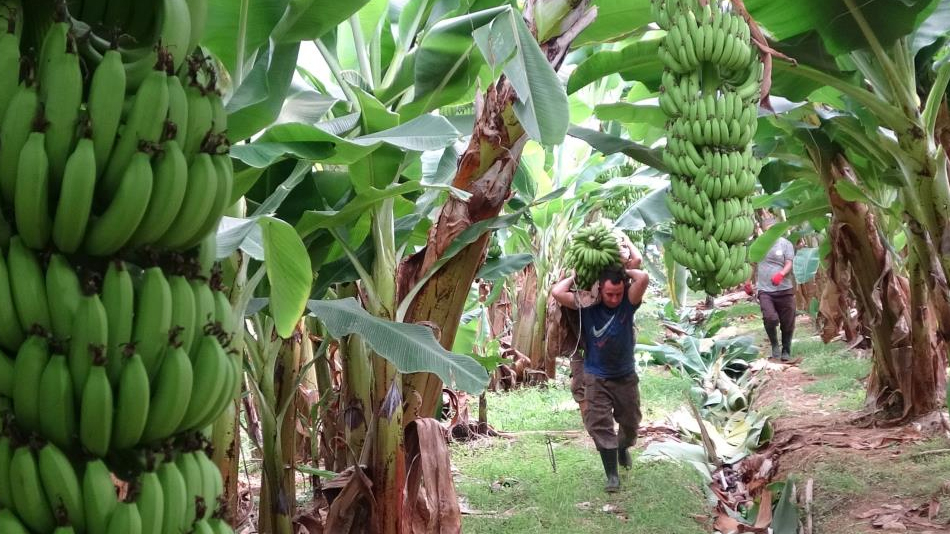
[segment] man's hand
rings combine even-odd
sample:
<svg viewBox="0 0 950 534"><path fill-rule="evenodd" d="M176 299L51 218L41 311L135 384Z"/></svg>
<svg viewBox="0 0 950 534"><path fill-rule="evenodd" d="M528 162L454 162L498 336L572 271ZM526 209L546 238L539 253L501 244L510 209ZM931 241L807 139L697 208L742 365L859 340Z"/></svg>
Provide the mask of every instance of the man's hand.
<svg viewBox="0 0 950 534"><path fill-rule="evenodd" d="M743 288L746 294L750 295L751 297L754 293L754 289L753 286L751 282L748 281L744 284Z"/></svg>
<svg viewBox="0 0 950 534"><path fill-rule="evenodd" d="M775 274L771 279L772 283L777 286L781 284L785 276L785 274L780 271Z"/></svg>

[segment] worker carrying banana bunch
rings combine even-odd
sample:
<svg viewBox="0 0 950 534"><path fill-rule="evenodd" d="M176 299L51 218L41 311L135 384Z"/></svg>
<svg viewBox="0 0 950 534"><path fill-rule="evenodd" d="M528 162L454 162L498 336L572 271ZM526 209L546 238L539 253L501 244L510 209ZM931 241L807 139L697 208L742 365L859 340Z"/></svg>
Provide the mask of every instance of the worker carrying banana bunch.
<svg viewBox="0 0 950 534"><path fill-rule="evenodd" d="M581 351L575 351L571 358L572 392L579 403L584 424L599 451L607 479L605 491L616 492L620 487L618 463L627 469L631 469L631 459L628 449L635 444L641 416L637 374L634 361L635 329L634 315L640 306L649 282L649 275L639 268L643 258L626 236L610 229L603 222L583 227L574 237L565 258L569 273L552 287L552 297L564 308L578 311ZM615 422L619 424L619 432L615 431Z"/></svg>

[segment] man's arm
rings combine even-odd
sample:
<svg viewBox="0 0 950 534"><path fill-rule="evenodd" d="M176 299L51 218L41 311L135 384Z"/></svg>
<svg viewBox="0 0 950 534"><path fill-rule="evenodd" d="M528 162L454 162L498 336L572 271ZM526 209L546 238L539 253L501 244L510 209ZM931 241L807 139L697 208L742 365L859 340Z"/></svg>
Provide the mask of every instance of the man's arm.
<svg viewBox="0 0 950 534"><path fill-rule="evenodd" d="M638 250L634 246L627 235L623 234L622 241L620 245L622 259L624 268L628 270L635 269L639 269L642 263L642 256Z"/></svg>
<svg viewBox="0 0 950 534"><path fill-rule="evenodd" d="M574 282L574 276L573 274L557 282L552 288L551 292L554 299L561 305L567 308L575 310L578 309L576 302L575 294L570 290Z"/></svg>
<svg viewBox="0 0 950 534"><path fill-rule="evenodd" d="M628 298L631 304L638 305L641 303L649 282L649 276L646 271L638 269L626 269L627 276L632 280L628 292Z"/></svg>
<svg viewBox="0 0 950 534"><path fill-rule="evenodd" d="M784 279L791 271L793 267L793 263L792 260L786 260L784 265L782 269L772 277L772 281L773 285L777 285L781 284Z"/></svg>

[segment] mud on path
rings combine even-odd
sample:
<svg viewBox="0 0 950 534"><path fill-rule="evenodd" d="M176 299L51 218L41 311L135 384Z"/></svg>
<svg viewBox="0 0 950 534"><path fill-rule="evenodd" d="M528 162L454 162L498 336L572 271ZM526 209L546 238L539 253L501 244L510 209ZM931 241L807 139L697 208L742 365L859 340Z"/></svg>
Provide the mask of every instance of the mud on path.
<svg viewBox="0 0 950 534"><path fill-rule="evenodd" d="M783 480L791 476L797 481L799 503L803 505L807 480L812 479L812 501L808 508L811 512L813 528L805 533L856 534L891 532L950 532L950 442L940 423L941 413L929 420L892 428L867 428L856 425L859 412L837 410L827 396L805 392L806 385L820 380L803 371L795 364L764 363L760 375L761 382L752 403L752 410L781 412L773 420L775 432L771 444L759 454L774 464L772 480ZM807 523L807 516L803 507L803 524Z"/></svg>

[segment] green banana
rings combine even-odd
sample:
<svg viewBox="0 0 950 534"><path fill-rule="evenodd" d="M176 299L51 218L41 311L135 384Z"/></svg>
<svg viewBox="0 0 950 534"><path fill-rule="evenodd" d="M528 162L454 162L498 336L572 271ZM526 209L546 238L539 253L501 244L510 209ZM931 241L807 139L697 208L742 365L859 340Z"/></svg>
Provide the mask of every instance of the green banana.
<svg viewBox="0 0 950 534"><path fill-rule="evenodd" d="M215 534L207 520L202 519L202 520L196 522L193 527L192 534Z"/></svg>
<svg viewBox="0 0 950 534"><path fill-rule="evenodd" d="M208 8L209 0L186 0L190 14L191 26L191 33L188 45L188 50L194 50L200 42L204 32L208 13Z"/></svg>
<svg viewBox="0 0 950 534"><path fill-rule="evenodd" d="M114 411L113 391L106 372L103 358L94 361L83 386L80 407L79 436L83 447L92 454L98 457L103 457L108 453L111 440Z"/></svg>
<svg viewBox="0 0 950 534"><path fill-rule="evenodd" d="M39 384L39 424L41 434L55 444L64 449L70 449L74 443L77 426L73 383L66 357L61 354L53 354L46 365Z"/></svg>
<svg viewBox="0 0 950 534"><path fill-rule="evenodd" d="M233 534L234 532L232 528L222 519L216 518L212 518L207 521L211 529L213 534Z"/></svg>
<svg viewBox="0 0 950 534"><path fill-rule="evenodd" d="M13 73L19 73L21 57L19 50L19 40L15 33L8 31L4 31L0 37L0 72L9 73L0 79L0 117L3 117L17 90L19 79L19 75L13 75Z"/></svg>
<svg viewBox="0 0 950 534"><path fill-rule="evenodd" d="M104 278L102 288L102 303L106 311L108 330L108 344L106 353L107 363L107 369L110 381L113 385L118 382L121 369L122 347L131 341L135 308L135 300L133 282L127 267L123 262L117 260L110 263Z"/></svg>
<svg viewBox="0 0 950 534"><path fill-rule="evenodd" d="M185 415L193 394L192 389L203 388L194 380L195 376L187 352L180 346L169 346L159 370L153 382L153 390L150 402L147 423L142 438L143 442L148 443L169 437L177 430Z"/></svg>
<svg viewBox="0 0 950 534"><path fill-rule="evenodd" d="M216 232L222 217L230 204L233 187L233 164L229 154L218 154L211 157L215 170L215 175L218 181L213 203L207 216L192 240L187 246L194 246L209 233Z"/></svg>
<svg viewBox="0 0 950 534"><path fill-rule="evenodd" d="M186 502L185 513L182 517L182 528L187 530L188 526L194 523L197 517L197 508L199 502L203 503L202 490L202 479L201 468L198 464L194 454L189 452L181 454L176 458L175 463L185 483L185 488Z"/></svg>
<svg viewBox="0 0 950 534"><path fill-rule="evenodd" d="M210 280L213 274L214 267L217 257L217 232L208 232L204 237L198 247L197 259L199 270L197 276L206 280Z"/></svg>
<svg viewBox="0 0 950 534"><path fill-rule="evenodd" d="M15 306L15 302L11 290L11 279L6 257L0 252L0 346L8 350L14 351L18 349L24 338L23 330L21 326L20 318Z"/></svg>
<svg viewBox="0 0 950 534"><path fill-rule="evenodd" d="M138 443L143 432L149 411L150 386L147 372L139 354L134 353L125 360L118 386L118 392L115 399L114 419L111 445L113 449L120 450L129 449Z"/></svg>
<svg viewBox="0 0 950 534"><path fill-rule="evenodd" d="M0 532L7 534L30 534L29 530L26 527L14 513L9 509L0 510Z"/></svg>
<svg viewBox="0 0 950 534"><path fill-rule="evenodd" d="M180 342L185 354L190 353L194 341L198 333L196 329L196 309L195 294L189 282L185 277L176 275L168 278L172 299L171 330L177 333L177 338Z"/></svg>
<svg viewBox="0 0 950 534"><path fill-rule="evenodd" d="M75 149L68 159L64 168L60 193L55 214L53 218L52 235L53 242L58 249L66 253L73 253L80 249L88 224L94 199L97 168L94 142L92 138L84 137L79 140Z"/></svg>
<svg viewBox="0 0 950 534"><path fill-rule="evenodd" d="M102 180L102 187L108 196L119 196L128 175L127 168L133 165L141 143L157 143L161 138L168 109L169 96L165 73L160 70L153 70L148 74L136 93L123 130L115 144ZM150 184L147 193L139 193L147 200L151 192ZM144 206L139 212L144 214ZM142 190L147 188L141 185ZM129 233L134 232L134 227ZM135 221L136 227L139 221Z"/></svg>
<svg viewBox="0 0 950 534"><path fill-rule="evenodd" d="M164 491L159 476L154 472L149 471L142 474L139 481L140 489L136 502L140 516L142 534L162 534L164 517Z"/></svg>
<svg viewBox="0 0 950 534"><path fill-rule="evenodd" d="M155 242L164 235L174 221L183 203L188 185L188 164L176 140L170 139L164 143L162 152L155 161L153 172L154 188L144 215L131 240L132 245L150 244Z"/></svg>
<svg viewBox="0 0 950 534"><path fill-rule="evenodd" d="M49 159L50 182L55 189L59 188L67 159L74 147L79 116L83 93L83 82L79 57L75 49L75 44L71 37L67 42L65 53L57 54L51 59L45 79L41 74L40 83L41 100L44 106L44 112L48 125L45 136L46 149Z"/></svg>
<svg viewBox="0 0 950 534"><path fill-rule="evenodd" d="M0 396L12 398L13 390L13 385L15 381L14 370L15 363L14 360L2 352L0 352Z"/></svg>
<svg viewBox="0 0 950 534"><path fill-rule="evenodd" d="M213 206L218 189L219 180L210 154L200 153L195 156L189 168L189 176L185 199L175 220L166 232L158 242L162 246L174 249L184 246L204 236L197 235L201 229Z"/></svg>
<svg viewBox="0 0 950 534"><path fill-rule="evenodd" d="M152 267L145 270L141 289L138 295L133 332L133 338L149 377L153 377L161 365L161 358L169 340L173 309L172 295L168 281L159 267Z"/></svg>
<svg viewBox="0 0 950 534"><path fill-rule="evenodd" d="M163 503L164 507L162 529L162 534L178 534L183 531L184 521L186 514L186 509L189 505L188 500L186 484L175 462L168 461L159 466L156 473L161 483L163 494Z"/></svg>
<svg viewBox="0 0 950 534"><path fill-rule="evenodd" d="M179 148L185 144L188 122L188 99L180 78L177 76L171 75L167 77L169 101L168 121L175 126L175 133L172 138L177 144Z"/></svg>
<svg viewBox="0 0 950 534"><path fill-rule="evenodd" d="M153 176L149 154L142 152L136 152L126 167L117 191L108 207L99 218L90 225L85 243L86 253L96 256L108 256L114 254L128 243L145 215L153 189Z"/></svg>
<svg viewBox="0 0 950 534"><path fill-rule="evenodd" d="M52 79L56 74L57 60L66 54L67 50L70 28L70 23L67 21L57 21L52 24L45 34L41 46L37 68L41 94L46 99L48 89L44 87L51 83Z"/></svg>
<svg viewBox="0 0 950 534"><path fill-rule="evenodd" d="M39 99L36 87L29 76L25 81L21 83L0 123L0 190L6 202L13 203L15 199L15 190L21 153L32 131L32 127L39 111Z"/></svg>
<svg viewBox="0 0 950 534"><path fill-rule="evenodd" d="M46 286L51 320L52 332L54 336L60 339L67 339L73 331L73 320L81 298L80 282L75 270L65 257L59 254L53 254L50 258L46 276Z"/></svg>
<svg viewBox="0 0 950 534"><path fill-rule="evenodd" d="M83 475L82 490L87 530L91 533L105 533L118 505L116 490L110 471L102 460L95 460L87 464Z"/></svg>
<svg viewBox="0 0 950 534"><path fill-rule="evenodd" d="M191 14L187 0L160 0L157 23L161 29L159 39L173 59L173 71L176 71L193 48L190 42L193 32Z"/></svg>
<svg viewBox="0 0 950 534"><path fill-rule="evenodd" d="M138 508L134 502L119 502L111 516L107 528L103 534L142 534L142 520Z"/></svg>
<svg viewBox="0 0 950 534"><path fill-rule="evenodd" d="M68 355L70 373L72 377L74 390L77 396L81 396L93 361L97 357L104 357L107 353L110 326L106 309L97 293L81 296L71 332Z"/></svg>
<svg viewBox="0 0 950 534"><path fill-rule="evenodd" d="M47 500L41 480L36 456L29 447L23 446L14 451L10 467L10 486L16 489L13 493L13 499L17 514L30 529L40 532L50 532L55 528L53 510Z"/></svg>
<svg viewBox="0 0 950 534"><path fill-rule="evenodd" d="M198 519L209 519L217 508L219 498L223 493L223 483L220 470L210 457L202 451L198 451L194 453L196 461L201 471L202 481L202 495L205 505L205 514Z"/></svg>
<svg viewBox="0 0 950 534"><path fill-rule="evenodd" d="M194 359L194 376L193 385L187 409L179 428L183 430L199 429L198 424L207 420L210 410L216 408L215 403L220 397L223 390L227 389L230 369L230 363L226 354L215 336L211 335L203 335L199 341Z"/></svg>
<svg viewBox="0 0 950 534"><path fill-rule="evenodd" d="M190 352L193 362L198 343L197 342L204 331L205 327L215 321L216 311L216 306L213 291L207 281L198 280L191 280L190 284L195 295L196 311L195 315L196 321L195 330L195 341Z"/></svg>
<svg viewBox="0 0 950 534"><path fill-rule="evenodd" d="M191 163L199 151L207 136L213 129L214 124L212 104L205 94L205 90L193 79L185 88L188 105L188 118L185 135L185 139L182 148L187 160Z"/></svg>
<svg viewBox="0 0 950 534"><path fill-rule="evenodd" d="M46 134L40 131L30 133L20 155L18 166L14 197L14 212L17 229L21 238L26 245L37 250L45 248L50 238L52 223L49 210L49 189L50 185L49 164L45 144Z"/></svg>
<svg viewBox="0 0 950 534"><path fill-rule="evenodd" d="M38 462L39 472L45 495L53 509L64 509L69 523L77 533L82 534L86 531L85 511L83 505L83 498L79 478L73 466L62 450L50 443L40 449L38 455Z"/></svg>
<svg viewBox="0 0 950 534"><path fill-rule="evenodd" d="M13 402L14 410L18 423L27 430L40 431L40 385L43 373L50 358L50 350L47 340L43 337L34 335L30 337L22 344L15 360L14 373L16 380L13 385Z"/></svg>
<svg viewBox="0 0 950 534"><path fill-rule="evenodd" d="M109 50L105 54L93 73L90 85L87 107L92 125L92 136L95 152L95 167L98 176L104 172L114 145L122 114L123 99L119 96L125 93L126 79L125 70L123 66L121 54L115 50Z"/></svg>
<svg viewBox="0 0 950 534"><path fill-rule="evenodd" d="M12 458L14 450L10 437L3 434L0 438L0 480L5 481L10 481L10 470ZM13 494L14 490L8 482L0 485L0 508L7 509L13 509L15 505L13 499ZM7 531L0 529L1 533ZM0 527L4 523L0 521Z"/></svg>

